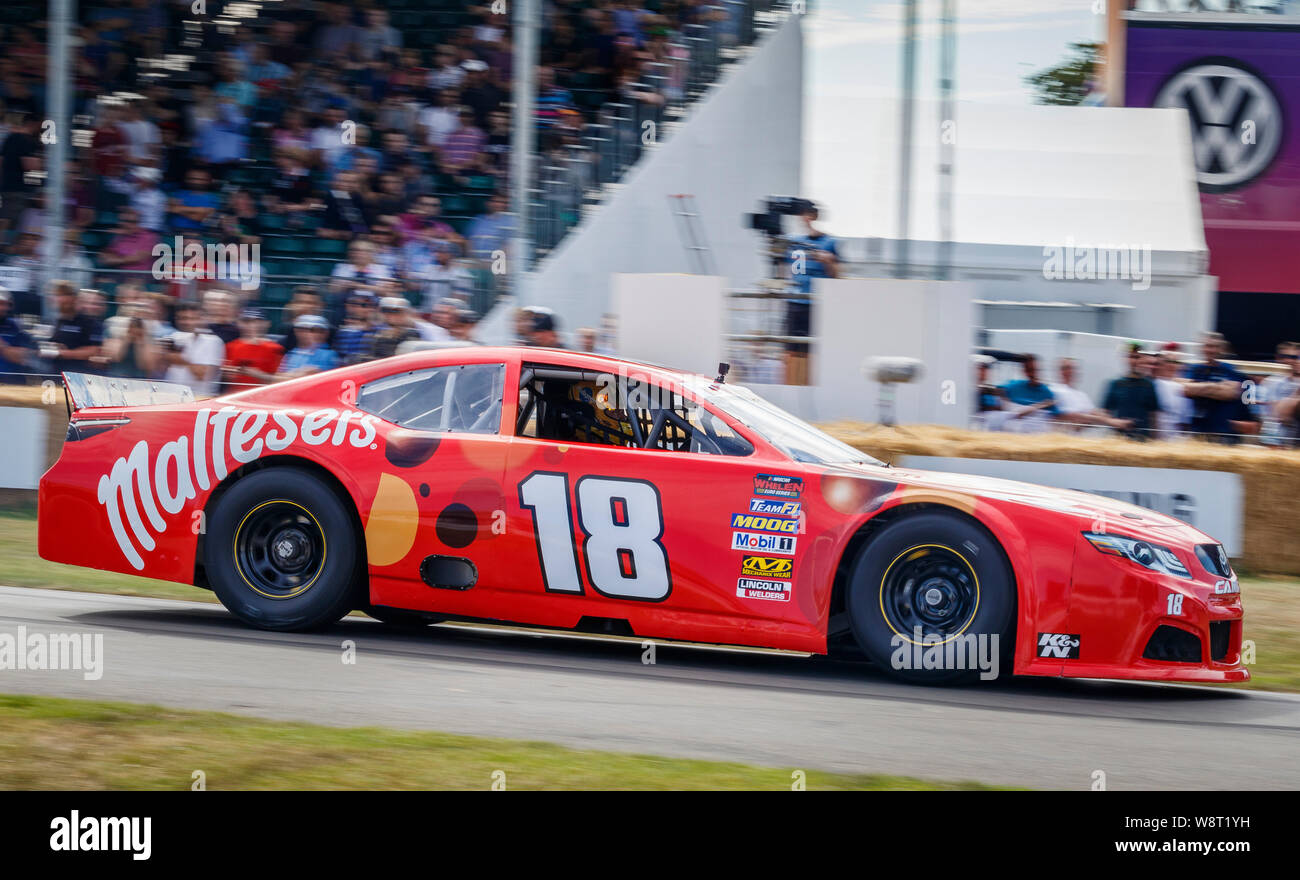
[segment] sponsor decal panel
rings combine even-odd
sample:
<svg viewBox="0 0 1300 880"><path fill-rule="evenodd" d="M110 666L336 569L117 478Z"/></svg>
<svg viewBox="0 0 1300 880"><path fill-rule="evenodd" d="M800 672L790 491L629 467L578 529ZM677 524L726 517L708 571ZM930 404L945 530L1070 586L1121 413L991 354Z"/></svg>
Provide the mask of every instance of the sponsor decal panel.
<svg viewBox="0 0 1300 880"><path fill-rule="evenodd" d="M743 598L786 602L790 600L791 585L787 582L748 578L740 578L737 583L737 596Z"/></svg>
<svg viewBox="0 0 1300 880"><path fill-rule="evenodd" d="M786 517L798 517L801 510L801 502L785 501L761 498L753 498L750 502L749 509L750 513L771 515Z"/></svg>
<svg viewBox="0 0 1300 880"><path fill-rule="evenodd" d="M759 474L754 477L754 494L762 496L795 499L799 498L803 489L803 482L802 478L783 475Z"/></svg>
<svg viewBox="0 0 1300 880"><path fill-rule="evenodd" d="M733 513L730 526L734 529L739 529L768 532L779 534L794 534L798 533L799 520L772 516L764 516L748 513Z"/></svg>
<svg viewBox="0 0 1300 880"><path fill-rule="evenodd" d="M128 562L138 571L145 567L140 551L151 552L157 547L153 533L163 534L168 524L163 514L173 517L201 491L206 491L227 477L228 472L269 453L279 452L299 441L307 446L370 447L376 438L375 416L352 410L325 409L308 412L299 409L241 411L231 405L218 410L204 409L197 411L192 433L161 444L152 455L149 440L139 440L127 455L118 458L99 480L96 499L104 506L113 535Z"/></svg>
<svg viewBox="0 0 1300 880"><path fill-rule="evenodd" d="M795 555L797 540L794 536L744 531L733 531L731 549L763 553L771 553L788 556Z"/></svg>
<svg viewBox="0 0 1300 880"><path fill-rule="evenodd" d="M1215 595L1236 594L1240 594L1240 586L1235 575L1233 578L1216 580L1214 589Z"/></svg>
<svg viewBox="0 0 1300 880"><path fill-rule="evenodd" d="M1081 638L1078 634L1038 633L1038 656L1046 658L1069 659L1078 659L1080 650Z"/></svg>
<svg viewBox="0 0 1300 880"><path fill-rule="evenodd" d="M788 558L748 555L742 558L742 576L751 577L788 580L792 578L793 568L793 560Z"/></svg>

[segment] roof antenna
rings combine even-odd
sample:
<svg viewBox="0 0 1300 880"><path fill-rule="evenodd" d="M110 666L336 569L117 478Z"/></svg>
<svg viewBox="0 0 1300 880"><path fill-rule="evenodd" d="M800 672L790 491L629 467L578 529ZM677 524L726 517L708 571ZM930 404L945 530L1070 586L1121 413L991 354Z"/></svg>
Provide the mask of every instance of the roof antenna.
<svg viewBox="0 0 1300 880"><path fill-rule="evenodd" d="M730 369L730 364L726 362L720 362L718 368L718 374L714 381L717 383L725 383L725 379Z"/></svg>

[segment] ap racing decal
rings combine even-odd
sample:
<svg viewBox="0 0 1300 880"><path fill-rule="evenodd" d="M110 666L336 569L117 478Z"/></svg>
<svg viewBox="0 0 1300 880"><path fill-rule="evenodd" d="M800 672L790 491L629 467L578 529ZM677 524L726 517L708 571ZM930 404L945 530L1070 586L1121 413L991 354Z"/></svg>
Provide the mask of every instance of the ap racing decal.
<svg viewBox="0 0 1300 880"><path fill-rule="evenodd" d="M742 576L750 577L788 580L792 578L793 568L793 560L787 558L752 555L745 555L742 560Z"/></svg>
<svg viewBox="0 0 1300 880"><path fill-rule="evenodd" d="M737 583L737 596L741 598L786 602L790 601L791 584L785 582L748 578L740 578Z"/></svg>
<svg viewBox="0 0 1300 880"><path fill-rule="evenodd" d="M794 499L799 498L803 490L803 478L782 475L758 474L754 478L754 494L763 496Z"/></svg>
<svg viewBox="0 0 1300 880"><path fill-rule="evenodd" d="M1076 634L1038 633L1038 656L1044 658L1067 659L1079 659L1081 636Z"/></svg>

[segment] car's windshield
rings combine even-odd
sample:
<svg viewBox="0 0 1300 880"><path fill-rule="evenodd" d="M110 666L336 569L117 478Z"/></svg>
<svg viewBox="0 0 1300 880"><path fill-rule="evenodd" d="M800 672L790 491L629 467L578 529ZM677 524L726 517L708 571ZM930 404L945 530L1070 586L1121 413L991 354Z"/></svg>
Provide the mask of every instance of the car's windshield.
<svg viewBox="0 0 1300 880"><path fill-rule="evenodd" d="M775 447L794 461L825 464L855 462L886 466L883 462L832 437L768 402L745 388L711 382L703 377L687 381L687 386L697 397L729 414L756 432Z"/></svg>

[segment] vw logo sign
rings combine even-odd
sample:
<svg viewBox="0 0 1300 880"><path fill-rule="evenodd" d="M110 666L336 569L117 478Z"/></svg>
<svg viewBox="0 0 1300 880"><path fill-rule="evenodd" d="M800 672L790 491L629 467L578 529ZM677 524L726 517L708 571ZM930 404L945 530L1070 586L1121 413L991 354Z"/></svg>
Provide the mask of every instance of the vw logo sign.
<svg viewBox="0 0 1300 880"><path fill-rule="evenodd" d="M1156 96L1154 107L1186 109L1190 119L1193 149L1200 190L1207 192L1225 192L1246 184L1263 172L1277 155L1281 144L1283 123L1280 104L1273 92L1263 80L1246 69L1226 63L1199 63L1182 70L1167 81Z"/></svg>

